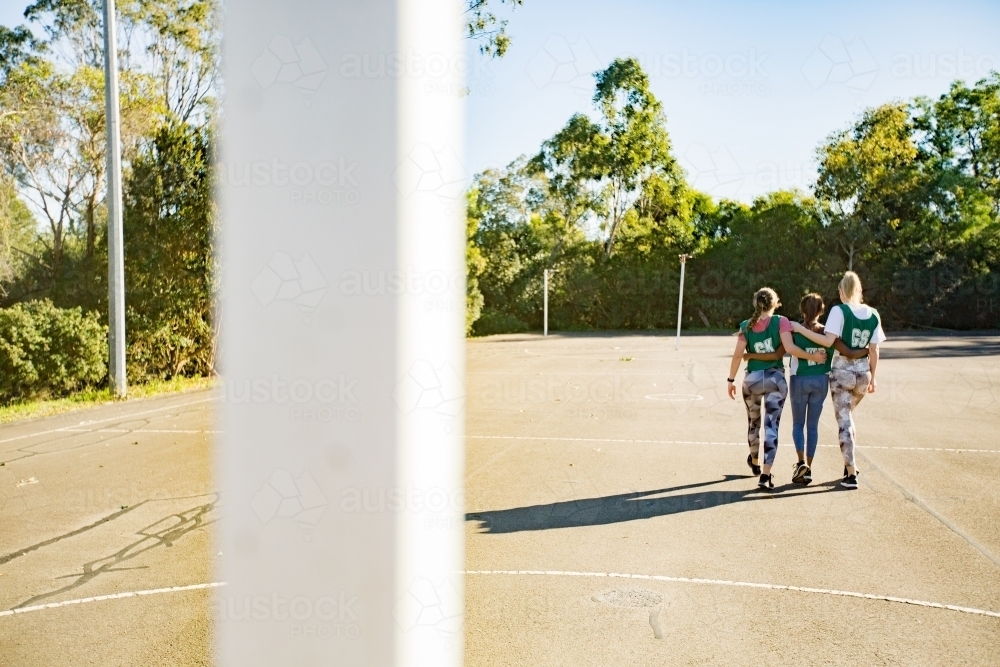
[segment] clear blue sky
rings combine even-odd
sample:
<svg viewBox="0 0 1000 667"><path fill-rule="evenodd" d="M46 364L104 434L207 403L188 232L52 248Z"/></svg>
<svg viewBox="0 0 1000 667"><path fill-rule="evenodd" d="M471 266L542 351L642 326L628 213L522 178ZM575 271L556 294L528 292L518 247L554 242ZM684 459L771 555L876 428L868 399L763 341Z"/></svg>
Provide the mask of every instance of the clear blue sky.
<svg viewBox="0 0 1000 667"><path fill-rule="evenodd" d="M830 133L847 126L863 108L918 95L940 96L957 77L971 83L1000 65L1000 1L901 2L797 0L756 2L633 0L526 0L523 7L505 13L514 42L503 60L483 61L469 73L466 166L470 173L506 164L521 153L534 153L541 141L555 133L575 111L589 112L594 79L588 75L618 56L638 55L651 78L652 89L664 106L674 151L696 186L715 195L750 201L757 195L783 186L807 189L814 175L813 158L817 145Z"/></svg>
<svg viewBox="0 0 1000 667"><path fill-rule="evenodd" d="M956 77L971 82L1000 67L1000 3L995 0L905 1L762 0L758 2L710 0L528 0L514 12L501 5L496 9L507 18L514 42L505 59L489 60L477 54L471 41L465 165L468 175L508 163L521 154L531 154L575 112L591 111L592 74L618 56L638 55L651 77L653 91L663 103L674 150L695 186L714 194L746 200L778 187L807 187L812 182L814 149L829 133L847 126L864 107L918 95L939 96ZM0 24L19 25L26 0L0 0Z"/></svg>

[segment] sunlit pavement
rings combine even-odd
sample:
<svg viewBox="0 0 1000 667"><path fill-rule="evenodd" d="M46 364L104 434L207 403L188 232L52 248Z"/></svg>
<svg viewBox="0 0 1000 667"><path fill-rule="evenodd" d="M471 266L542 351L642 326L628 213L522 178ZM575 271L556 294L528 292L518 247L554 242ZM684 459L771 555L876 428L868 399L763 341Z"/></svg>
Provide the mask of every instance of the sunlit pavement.
<svg viewBox="0 0 1000 667"><path fill-rule="evenodd" d="M997 664L1000 660L1000 421L1000 337L896 337L885 346L877 393L865 398L858 411L860 489L847 492L836 486L842 469L829 402L824 413L813 486L793 486L790 409L783 418L774 493L758 492L746 466L744 407L724 395L731 337L685 337L678 352L671 337L605 335L539 336L519 335L473 340L468 343L465 651L468 665L753 664ZM0 645L3 665L211 665L212 528L220 513L212 479L213 393L199 392L109 406L0 427Z"/></svg>
<svg viewBox="0 0 1000 667"><path fill-rule="evenodd" d="M211 529L219 514L211 476L212 393L204 391L109 406L0 427L0 593L0 665L210 665L210 589L213 554Z"/></svg>
<svg viewBox="0 0 1000 667"><path fill-rule="evenodd" d="M843 470L830 401L826 401L812 486L792 485L791 410L786 403L772 493L759 492L746 464L746 416L742 401L729 401L724 388L734 339L723 336L686 336L677 352L674 339L648 335L508 336L473 340L468 344L466 661L468 665L861 664L997 664L1000 660L1000 488L1000 337L896 337L884 347L876 394L865 397L858 410L860 489L851 492L836 486Z"/></svg>

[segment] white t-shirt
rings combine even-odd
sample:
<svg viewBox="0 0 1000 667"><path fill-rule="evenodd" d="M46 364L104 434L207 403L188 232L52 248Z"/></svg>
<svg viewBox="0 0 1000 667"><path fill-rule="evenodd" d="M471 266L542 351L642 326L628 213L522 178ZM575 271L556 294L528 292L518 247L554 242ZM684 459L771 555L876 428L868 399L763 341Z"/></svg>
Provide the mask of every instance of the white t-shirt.
<svg viewBox="0 0 1000 667"><path fill-rule="evenodd" d="M882 326L882 321L876 310L865 304L848 304L857 319L869 319L873 314L879 317L879 323L870 340L870 344L879 344L887 339ZM839 337L842 337L844 322L843 314L839 306L835 306L831 310L828 316L824 329L825 333L831 333Z"/></svg>

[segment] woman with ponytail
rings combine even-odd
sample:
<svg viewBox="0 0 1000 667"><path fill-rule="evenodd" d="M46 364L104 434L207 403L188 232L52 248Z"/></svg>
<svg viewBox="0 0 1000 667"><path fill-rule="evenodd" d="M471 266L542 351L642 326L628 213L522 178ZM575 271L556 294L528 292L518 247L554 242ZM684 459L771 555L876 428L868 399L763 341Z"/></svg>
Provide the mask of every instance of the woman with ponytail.
<svg viewBox="0 0 1000 667"><path fill-rule="evenodd" d="M878 311L862 303L862 288L860 278L852 271L847 271L839 283L839 295L842 303L831 310L822 333L798 324L792 324L795 332L824 347L835 346L837 353L832 360L830 374L830 390L838 424L839 442L845 465L842 487L857 489L857 472L855 464L856 431L852 413L866 393L874 393L877 387L875 374L879 358L879 344L886 339Z"/></svg>
<svg viewBox="0 0 1000 667"><path fill-rule="evenodd" d="M727 393L734 401L736 396L735 378L745 354L749 358L742 386L742 392L748 416L748 441L750 453L746 461L755 475L760 475L758 487L768 490L774 488L771 470L777 452L780 417L788 391L784 371L783 355L785 351L799 358L821 363L826 359L826 351L807 352L795 344L792 337L793 327L786 317L773 315L780 303L774 289L764 287L754 294L754 313L751 318L741 323L727 382ZM759 456L762 424L764 432L764 461L760 463Z"/></svg>
<svg viewBox="0 0 1000 667"><path fill-rule="evenodd" d="M790 369L790 392L793 422L792 434L798 460L795 464L792 482L808 485L812 480L812 466L818 442L818 425L826 395L829 389L829 373L834 351L832 346L823 346L827 355L825 362L819 363L812 361L801 362L793 356ZM820 294L808 293L800 299L801 326L810 331L822 333L823 327L818 320L825 310L825 304ZM817 352L816 343L797 331L793 335L794 342L808 352ZM793 329L799 323L793 323Z"/></svg>

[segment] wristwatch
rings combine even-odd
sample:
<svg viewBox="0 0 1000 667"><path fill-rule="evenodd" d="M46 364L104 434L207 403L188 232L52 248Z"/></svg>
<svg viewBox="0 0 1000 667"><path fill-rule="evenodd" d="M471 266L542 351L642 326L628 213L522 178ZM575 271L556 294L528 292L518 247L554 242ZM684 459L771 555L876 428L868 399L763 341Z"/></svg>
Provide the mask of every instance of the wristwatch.
<svg viewBox="0 0 1000 667"><path fill-rule="evenodd" d="M735 379L733 378L728 378L727 381L729 383L734 383L735 381Z"/></svg>

